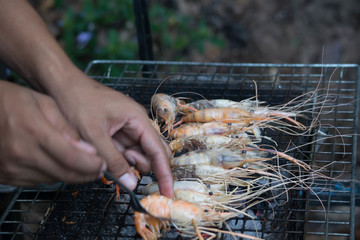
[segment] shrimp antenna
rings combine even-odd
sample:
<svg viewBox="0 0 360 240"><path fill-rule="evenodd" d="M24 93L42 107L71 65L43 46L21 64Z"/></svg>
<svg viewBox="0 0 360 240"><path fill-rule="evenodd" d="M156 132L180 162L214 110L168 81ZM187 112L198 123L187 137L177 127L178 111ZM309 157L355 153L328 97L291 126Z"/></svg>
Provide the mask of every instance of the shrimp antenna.
<svg viewBox="0 0 360 240"><path fill-rule="evenodd" d="M172 94L171 96L173 96L183 94L193 94L201 97L202 99L207 100L207 98L205 98L202 94L190 91L183 91L185 92L180 92Z"/></svg>
<svg viewBox="0 0 360 240"><path fill-rule="evenodd" d="M257 84L255 80L252 80L254 84L255 88L255 93L256 105L257 110L258 108L258 91Z"/></svg>

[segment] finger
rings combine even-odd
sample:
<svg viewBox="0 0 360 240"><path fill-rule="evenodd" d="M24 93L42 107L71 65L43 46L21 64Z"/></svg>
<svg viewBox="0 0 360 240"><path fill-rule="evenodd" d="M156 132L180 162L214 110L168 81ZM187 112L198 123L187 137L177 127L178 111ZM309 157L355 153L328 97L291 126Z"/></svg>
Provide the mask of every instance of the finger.
<svg viewBox="0 0 360 240"><path fill-rule="evenodd" d="M38 125L37 128L41 127L39 132L39 136L40 146L47 154L51 159L55 159L57 162L57 164L63 165L64 168L73 170L70 172L77 172L78 176L82 175L90 179L96 179L102 169L103 165L103 160L93 152L86 150L87 148L91 148L87 144L79 141L71 140L69 141L65 135L46 121L37 121ZM47 169L51 171L51 167Z"/></svg>
<svg viewBox="0 0 360 240"><path fill-rule="evenodd" d="M113 138L112 139L112 140L116 147L120 153L124 153L125 151L125 147L117 140Z"/></svg>
<svg viewBox="0 0 360 240"><path fill-rule="evenodd" d="M150 161L142 152L141 148L137 146L131 147L133 148L128 149L124 152L124 156L129 163L134 166L141 172L143 173L147 173L151 171L151 166Z"/></svg>
<svg viewBox="0 0 360 240"><path fill-rule="evenodd" d="M93 135L88 136L91 143L95 146L98 151L99 155L104 158L107 163L109 171L115 176L113 177L119 178L119 181L128 187L133 189L137 185L137 181L134 175L131 171L128 163L120 151L119 151L114 142L111 138L106 132L101 129L91 129L93 130L87 133Z"/></svg>
<svg viewBox="0 0 360 240"><path fill-rule="evenodd" d="M141 172L143 173L147 173L151 171L151 165L149 160L144 154L144 152L140 146L133 146L126 148L115 139L113 139L113 141L117 148L123 155L129 164L129 165L134 166Z"/></svg>
<svg viewBox="0 0 360 240"><path fill-rule="evenodd" d="M92 174L86 173L82 173L78 171L71 167L68 167L56 161L46 161L46 160L51 158L53 156L46 154L42 157L45 161L42 161L42 165L41 165L40 169L42 169L45 174L43 174L44 179L46 177L46 173L48 173L48 177L49 179L51 179L46 182L44 183L52 183L58 181L60 181L71 184L80 183L90 182L94 180L103 176L103 172L106 170L106 166L105 162L101 165L100 170L96 170L95 174L91 173ZM55 181L51 180L52 179L51 178L57 180Z"/></svg>
<svg viewBox="0 0 360 240"><path fill-rule="evenodd" d="M137 145L139 144L125 133L122 131L118 131L111 137L114 139L122 146L124 146L126 148L132 146Z"/></svg>
<svg viewBox="0 0 360 240"><path fill-rule="evenodd" d="M172 156L172 152L169 146L161 136L160 139L160 140L166 151L168 158L171 158Z"/></svg>
<svg viewBox="0 0 360 240"><path fill-rule="evenodd" d="M137 124L135 121L134 121L126 126L126 131L136 135L133 136L138 136L141 146L151 163L152 168L158 181L159 186L161 194L171 198L174 196L173 184L173 180L170 168L168 155L165 147L161 141L161 138L151 126L149 120L148 122L146 117L138 120Z"/></svg>
<svg viewBox="0 0 360 240"><path fill-rule="evenodd" d="M65 165L60 161L54 160L54 156L41 149L42 147L35 142L31 144L23 145L27 148L25 152L30 152L32 149L32 153L25 161L19 162L22 164L17 164L16 168L12 175L16 176L16 181L27 180L29 181L29 185L33 185L33 183L37 183L41 182L48 183L53 183L57 181L62 181L68 183L79 183L88 182L96 179L96 175L80 173L72 168Z"/></svg>
<svg viewBox="0 0 360 240"><path fill-rule="evenodd" d="M75 140L80 140L80 136L79 135L70 125L66 120L65 118L56 104L49 96L49 98L39 94L40 96L39 106L44 114L44 115L54 128L58 129L61 132L67 135L71 138Z"/></svg>
<svg viewBox="0 0 360 240"><path fill-rule="evenodd" d="M13 170L9 171L9 174L1 174L0 177L0 182L5 184L23 187L30 186L35 186L41 182L42 183L46 183L50 184L60 180L50 176L43 171L39 169L32 169L34 168L18 165L17 165L15 170Z"/></svg>

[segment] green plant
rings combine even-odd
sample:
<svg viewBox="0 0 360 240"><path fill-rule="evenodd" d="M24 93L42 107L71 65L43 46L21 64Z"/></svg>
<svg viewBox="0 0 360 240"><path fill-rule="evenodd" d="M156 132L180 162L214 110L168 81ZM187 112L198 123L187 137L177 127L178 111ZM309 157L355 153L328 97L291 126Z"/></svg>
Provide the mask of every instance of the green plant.
<svg viewBox="0 0 360 240"><path fill-rule="evenodd" d="M194 49L200 53L204 53L205 49L205 43L208 41L220 48L224 47L225 42L222 38L215 35L207 25L204 20L198 19L194 16L184 15L174 10L158 4L151 5L149 13L152 33L155 44L157 44L159 51L157 54L158 59L168 60L169 56L171 56L171 60L180 60L188 53Z"/></svg>
<svg viewBox="0 0 360 240"><path fill-rule="evenodd" d="M75 3L67 5L66 1L57 0L55 8L65 11L60 26L60 31L59 40L63 46L66 52L69 56L79 67L84 68L89 61L96 59L134 59L137 55L137 44L135 36L136 31L133 23L134 19L131 0L122 0L100 1L86 0L76 3L81 5L79 7Z"/></svg>
<svg viewBox="0 0 360 240"><path fill-rule="evenodd" d="M132 0L111 0L103 1L87 0L77 1L55 0L55 10L63 12L62 18L59 22L59 32L58 39L69 56L75 64L84 69L88 62L95 59L138 59L138 47L136 35L135 19L133 11ZM150 21L156 60L183 60L188 53L196 51L202 54L205 50L205 42L211 42L220 48L224 47L224 41L215 35L203 20L197 20L195 16L184 15L171 8L158 4L149 4L149 15Z"/></svg>

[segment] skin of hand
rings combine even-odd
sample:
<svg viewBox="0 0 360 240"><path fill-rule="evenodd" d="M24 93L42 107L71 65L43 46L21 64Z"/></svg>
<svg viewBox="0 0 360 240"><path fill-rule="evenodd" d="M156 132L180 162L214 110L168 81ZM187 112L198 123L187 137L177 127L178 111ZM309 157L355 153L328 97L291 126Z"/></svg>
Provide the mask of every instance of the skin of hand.
<svg viewBox="0 0 360 240"><path fill-rule="evenodd" d="M0 143L0 183L21 186L32 186L41 183L53 183L60 180L69 183L76 183L87 182L95 179L106 169L106 163L97 156L96 151L92 146L80 140L78 135L67 122L61 113L54 101L50 97L5 81L0 81L0 130L1 134Z"/></svg>
<svg viewBox="0 0 360 240"><path fill-rule="evenodd" d="M84 140L93 145L101 158L105 160L111 173L130 188L134 188L136 184L134 175L129 168L129 163L143 172L147 172L152 168L158 181L161 194L173 198L173 181L168 159L170 155L170 151L164 142L151 126L144 108L127 96L104 86L89 78L74 66L49 32L42 20L26 0L0 0L0 33L6 33L0 35L0 59L30 82L35 88L51 96L55 101L66 118Z"/></svg>
<svg viewBox="0 0 360 240"><path fill-rule="evenodd" d="M95 146L100 156L106 160L109 171L123 183L131 189L135 189L137 182L134 175L129 166L132 165L141 172L149 172L152 168L159 183L161 189L165 189L162 194L170 196L173 194L168 189L173 189L172 177L169 165L169 160L171 152L167 145L153 127L150 122L145 109L129 97L119 92L113 90L91 79L81 72L75 69L70 76L76 79L70 87L59 91L55 91L52 95L57 103L64 113L67 118L79 132L83 139Z"/></svg>

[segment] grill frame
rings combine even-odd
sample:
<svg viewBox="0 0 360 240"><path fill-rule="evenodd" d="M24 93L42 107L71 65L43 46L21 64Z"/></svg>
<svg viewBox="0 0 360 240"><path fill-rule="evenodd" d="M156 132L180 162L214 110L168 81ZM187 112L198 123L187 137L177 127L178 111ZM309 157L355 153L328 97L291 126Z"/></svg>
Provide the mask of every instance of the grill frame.
<svg viewBox="0 0 360 240"><path fill-rule="evenodd" d="M360 84L360 70L359 65L353 64L273 64L213 63L179 62L158 61L133 61L95 60L88 64L86 71L90 76L108 86L118 90L130 89L131 94L140 93L134 99L139 98L150 103L149 94L154 92L154 87L159 84L162 78L168 75L178 74L181 76L169 81L175 92L189 84L194 86L194 90L198 90L197 86L205 82L207 90L211 96L225 95L226 91L232 91L238 80L246 87L244 81L248 83L249 78L257 80L260 98L268 102L281 98L291 99L293 93L311 90L311 86L321 79L324 87L333 69L337 68L339 78L331 81L340 87L330 89L339 96L340 100L351 102L346 94L353 94L355 100L351 104L350 111L336 106L335 111L340 111L342 115L354 113L354 119L344 119L352 123L351 150L351 161L340 161L340 163L351 165L349 175L352 181L348 179L336 181L344 184L351 189L330 189L327 194L319 196L326 204L326 213L328 217L323 220L312 220L310 214L322 212L318 209L313 209L316 200L310 192L293 201L305 201L304 219L290 219L285 221L282 236L288 234L286 227L289 222L295 222L295 225L304 225L303 231L297 227L291 230L298 240L307 236L318 236L328 240L334 237L344 237L350 239L355 239L355 216L356 194L355 176L357 148L357 140ZM27 213L32 211L40 202L49 203L50 207L46 211L38 210L46 217L33 224L41 227L34 233L24 234L35 239L43 239L49 236L41 234L47 221L51 218L56 204L62 199L62 195L68 195L81 189L80 193L93 194L88 189L96 188L100 183L77 186L69 186L62 184L50 187L43 185L36 189L19 188L15 193L13 198L8 207L0 219L1 235L11 239L22 239L24 223L29 220L25 218L18 220L9 220L9 216L13 217L18 213ZM110 209L115 205L119 208L126 207L124 214L120 211L119 215L124 215L124 219L131 215L132 211L128 206L128 198L127 194L122 194L124 203L118 205L110 200L107 214L113 214ZM330 228L335 225L347 225L350 233L331 232ZM346 214L350 215L348 221L334 221L329 218L335 214ZM82 237L81 226L79 232L73 235L57 235L58 239L77 239ZM321 231L309 231L304 228L310 223L317 225L325 224ZM64 230L73 225L69 219L57 219L59 225L64 225ZM132 239L139 237L135 235L128 236L120 234L121 229L117 228L117 233L113 236ZM347 204L348 211L332 210L334 206ZM111 240L114 237L100 234L101 229L94 235L89 235ZM335 150L331 150L332 162L340 153ZM356 76L352 80L345 77L348 70ZM110 197L114 187L104 188L100 191L106 191ZM289 207L285 211L301 214L299 210ZM317 147L321 148L325 142L313 148L309 154L315 154ZM3 231L5 225L16 227L10 231ZM341 88L342 84L350 84L354 89ZM335 123L345 120L336 118L340 113L336 112L334 119ZM229 95L238 97L242 94L240 89L240 93L235 91ZM331 167L330 174L338 174L339 171ZM131 226L131 219L126 219L125 227ZM283 96L273 97L274 93L288 93ZM17 205L22 202L28 209L21 209ZM270 86L268 93L263 90L262 86ZM118 66L123 67L119 76L117 70ZM347 127L340 126L340 130L349 131ZM88 204L95 205L95 198ZM271 238L268 234L259 237ZM266 98L266 94L270 95L270 101ZM283 219L273 219L273 221L283 221ZM107 220L103 220L100 224L105 224ZM284 90L280 89L285 86L289 88ZM149 104L144 103L147 109ZM278 71L271 72L273 68ZM131 89L140 90L132 92ZM254 84L248 88L254 88Z"/></svg>

